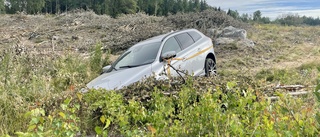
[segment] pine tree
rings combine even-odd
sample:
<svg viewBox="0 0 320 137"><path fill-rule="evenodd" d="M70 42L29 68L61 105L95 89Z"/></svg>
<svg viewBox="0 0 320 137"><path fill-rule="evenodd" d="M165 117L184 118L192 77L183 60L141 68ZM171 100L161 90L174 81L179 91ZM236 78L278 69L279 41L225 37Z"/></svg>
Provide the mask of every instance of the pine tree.
<svg viewBox="0 0 320 137"><path fill-rule="evenodd" d="M181 12L183 12L184 11L183 2L182 0L177 0L174 4L172 12L173 13L175 14L180 11Z"/></svg>
<svg viewBox="0 0 320 137"><path fill-rule="evenodd" d="M120 13L129 14L131 14L136 13L137 5L136 0L119 0L119 3Z"/></svg>
<svg viewBox="0 0 320 137"><path fill-rule="evenodd" d="M193 5L194 3L193 10L193 11L197 11L196 12L200 11L200 1L198 0L194 0Z"/></svg>
<svg viewBox="0 0 320 137"><path fill-rule="evenodd" d="M33 14L40 13L45 6L45 0L26 0L26 2L25 11L29 14Z"/></svg>
<svg viewBox="0 0 320 137"><path fill-rule="evenodd" d="M3 13L5 13L5 9L4 0L0 0L0 14Z"/></svg>
<svg viewBox="0 0 320 137"><path fill-rule="evenodd" d="M206 1L207 0L201 0L200 3L200 11L204 11L204 10L208 9L208 5Z"/></svg>
<svg viewBox="0 0 320 137"><path fill-rule="evenodd" d="M137 4L135 0L110 0L110 1L107 7L108 7L109 11L109 14L113 17L119 16L118 15L123 13L126 14L130 14L135 13L137 8Z"/></svg>
<svg viewBox="0 0 320 137"><path fill-rule="evenodd" d="M259 21L261 18L261 11L259 9L257 12L256 10L253 14L253 20L255 21Z"/></svg>
<svg viewBox="0 0 320 137"><path fill-rule="evenodd" d="M19 12L23 11L23 7L22 6L23 0L7 0L7 2L9 2L11 6L7 8L7 13L14 14L18 12Z"/></svg>
<svg viewBox="0 0 320 137"><path fill-rule="evenodd" d="M189 11L188 6L189 8L188 4L188 0L183 0L182 2L183 12L188 12Z"/></svg>

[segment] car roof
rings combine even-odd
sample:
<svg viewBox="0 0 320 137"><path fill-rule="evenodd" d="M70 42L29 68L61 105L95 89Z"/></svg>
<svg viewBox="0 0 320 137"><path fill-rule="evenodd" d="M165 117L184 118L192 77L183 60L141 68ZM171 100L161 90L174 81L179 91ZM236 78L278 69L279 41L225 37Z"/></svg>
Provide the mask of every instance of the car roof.
<svg viewBox="0 0 320 137"><path fill-rule="evenodd" d="M166 38L177 33L184 32L193 31L200 32L195 29L184 29L186 30L172 31L168 33L152 37L148 39L142 41L136 44L135 46L141 45L149 43L157 42L161 42Z"/></svg>

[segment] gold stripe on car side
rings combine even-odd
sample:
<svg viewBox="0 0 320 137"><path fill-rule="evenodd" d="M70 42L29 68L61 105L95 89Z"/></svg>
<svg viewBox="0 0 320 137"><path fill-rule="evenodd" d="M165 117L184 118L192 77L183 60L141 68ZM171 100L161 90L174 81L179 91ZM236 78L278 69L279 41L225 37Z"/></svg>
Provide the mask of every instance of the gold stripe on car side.
<svg viewBox="0 0 320 137"><path fill-rule="evenodd" d="M183 60L185 60L183 61L191 59L211 49L213 47L211 46L208 47L202 50L191 56L187 58L174 58L166 60L167 62L167 64L172 64L171 63L171 61L176 60L180 61ZM170 67L171 66L167 65L167 74L170 79L171 77Z"/></svg>

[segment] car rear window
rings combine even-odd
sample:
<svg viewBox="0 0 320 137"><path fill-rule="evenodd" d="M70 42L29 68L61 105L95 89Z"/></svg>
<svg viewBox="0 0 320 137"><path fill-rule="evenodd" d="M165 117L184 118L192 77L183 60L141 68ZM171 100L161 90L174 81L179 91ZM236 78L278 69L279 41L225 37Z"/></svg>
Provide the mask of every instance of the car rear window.
<svg viewBox="0 0 320 137"><path fill-rule="evenodd" d="M184 49L188 47L194 43L193 39L191 37L188 33L183 33L176 36L176 37L179 41L181 43L182 49Z"/></svg>
<svg viewBox="0 0 320 137"><path fill-rule="evenodd" d="M191 37L192 37L195 42L199 40L201 37L201 36L198 32L194 31L189 31L191 32L188 32Z"/></svg>

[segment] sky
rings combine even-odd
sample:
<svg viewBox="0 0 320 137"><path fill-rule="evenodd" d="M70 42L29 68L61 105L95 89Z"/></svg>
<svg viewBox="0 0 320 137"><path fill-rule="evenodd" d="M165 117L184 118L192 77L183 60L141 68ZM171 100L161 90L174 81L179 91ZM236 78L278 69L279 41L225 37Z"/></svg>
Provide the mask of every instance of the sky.
<svg viewBox="0 0 320 137"><path fill-rule="evenodd" d="M220 8L226 11L229 9L233 10L237 10L240 14L241 15L244 13L252 14L254 12L258 10L260 10L263 16L269 17L273 20L285 14L297 14L301 16L305 15L306 16L310 17L308 16L315 17L315 18L320 17L320 0L207 0L207 3L212 6L217 7L222 7Z"/></svg>

